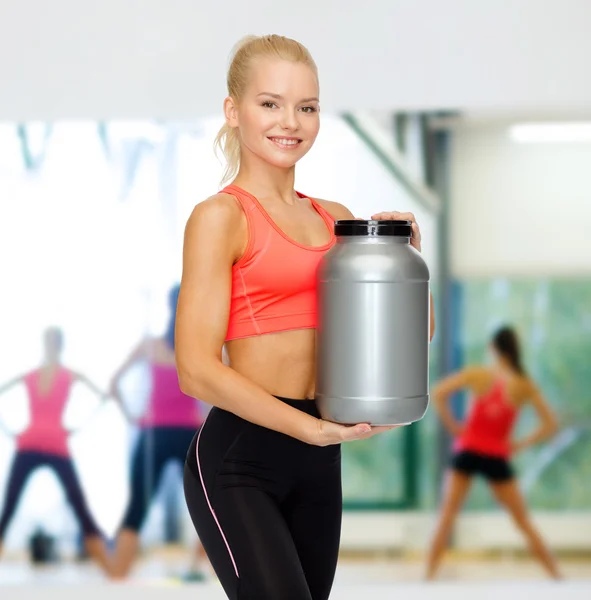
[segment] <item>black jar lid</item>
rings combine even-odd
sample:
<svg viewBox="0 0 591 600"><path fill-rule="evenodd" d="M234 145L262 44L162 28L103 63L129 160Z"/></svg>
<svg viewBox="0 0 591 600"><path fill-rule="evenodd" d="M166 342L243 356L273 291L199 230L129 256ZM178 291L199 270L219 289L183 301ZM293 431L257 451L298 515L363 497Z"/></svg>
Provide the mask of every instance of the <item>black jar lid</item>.
<svg viewBox="0 0 591 600"><path fill-rule="evenodd" d="M388 236L411 237L412 231L412 222L407 220L339 220L335 222L334 230L335 236L365 236L369 237L376 236Z"/></svg>

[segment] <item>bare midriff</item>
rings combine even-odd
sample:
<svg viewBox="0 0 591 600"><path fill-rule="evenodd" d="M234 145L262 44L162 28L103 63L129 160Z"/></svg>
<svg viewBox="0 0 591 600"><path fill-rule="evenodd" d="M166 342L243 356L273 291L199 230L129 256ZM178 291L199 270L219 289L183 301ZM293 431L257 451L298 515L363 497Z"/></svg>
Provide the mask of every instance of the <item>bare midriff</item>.
<svg viewBox="0 0 591 600"><path fill-rule="evenodd" d="M234 340L226 342L226 348L231 367L237 372L255 383L272 395L294 399L313 399L315 389L315 355L316 329L304 329L273 333Z"/></svg>

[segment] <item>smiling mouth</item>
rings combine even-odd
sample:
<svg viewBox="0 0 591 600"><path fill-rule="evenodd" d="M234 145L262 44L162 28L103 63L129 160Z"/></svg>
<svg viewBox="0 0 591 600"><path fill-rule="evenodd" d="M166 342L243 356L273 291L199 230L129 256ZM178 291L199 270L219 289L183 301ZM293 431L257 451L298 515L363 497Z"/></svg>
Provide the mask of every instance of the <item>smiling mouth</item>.
<svg viewBox="0 0 591 600"><path fill-rule="evenodd" d="M294 138L278 137L272 136L274 137L268 137L269 140L277 146L281 148L288 149L292 149L297 147L301 144L302 140L298 138Z"/></svg>

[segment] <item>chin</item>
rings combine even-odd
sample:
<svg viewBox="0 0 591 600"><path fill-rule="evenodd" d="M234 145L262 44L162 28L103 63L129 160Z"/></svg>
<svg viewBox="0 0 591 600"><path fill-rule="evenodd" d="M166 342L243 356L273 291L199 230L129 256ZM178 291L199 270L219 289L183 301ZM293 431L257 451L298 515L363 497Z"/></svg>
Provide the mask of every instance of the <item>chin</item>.
<svg viewBox="0 0 591 600"><path fill-rule="evenodd" d="M301 157L284 157L266 156L265 161L275 167L284 169L293 168Z"/></svg>
<svg viewBox="0 0 591 600"><path fill-rule="evenodd" d="M302 149L296 153L284 152L265 152L260 155L265 161L274 166L280 168L291 168L295 166L297 162L303 158L310 148Z"/></svg>

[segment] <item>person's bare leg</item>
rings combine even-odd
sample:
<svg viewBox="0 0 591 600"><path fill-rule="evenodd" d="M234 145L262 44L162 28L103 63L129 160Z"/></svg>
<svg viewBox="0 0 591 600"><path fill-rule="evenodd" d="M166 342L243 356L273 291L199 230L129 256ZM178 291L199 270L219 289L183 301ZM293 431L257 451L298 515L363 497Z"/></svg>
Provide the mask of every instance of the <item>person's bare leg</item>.
<svg viewBox="0 0 591 600"><path fill-rule="evenodd" d="M522 531L527 541L530 550L541 563L550 576L555 579L562 579L555 559L539 533L532 523L525 503L516 481L513 479L509 481L500 483L491 483L491 488L497 500L503 507L507 509L518 528Z"/></svg>
<svg viewBox="0 0 591 600"><path fill-rule="evenodd" d="M434 579L450 536L455 519L470 489L472 480L470 476L454 471L449 471L446 477L446 483L438 522L434 536L432 540L428 554L425 579L430 580Z"/></svg>
<svg viewBox="0 0 591 600"><path fill-rule="evenodd" d="M119 580L127 577L136 558L139 550L139 546L140 542L138 533L130 529L122 529L117 538L115 552L110 564L109 573L111 578Z"/></svg>
<svg viewBox="0 0 591 600"><path fill-rule="evenodd" d="M87 536L84 541L86 550L90 558L94 560L108 575L109 573L111 564L106 544L100 536L93 535L91 536Z"/></svg>

